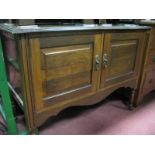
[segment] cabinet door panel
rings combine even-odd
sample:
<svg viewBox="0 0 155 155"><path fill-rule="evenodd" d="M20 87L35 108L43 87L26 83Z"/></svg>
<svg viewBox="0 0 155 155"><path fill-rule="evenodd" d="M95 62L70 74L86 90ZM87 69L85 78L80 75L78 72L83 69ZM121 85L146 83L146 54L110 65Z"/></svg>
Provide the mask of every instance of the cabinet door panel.
<svg viewBox="0 0 155 155"><path fill-rule="evenodd" d="M103 88L112 84L114 84L133 77L136 76L138 69L138 65L140 57L141 40L142 36L141 33L109 33L105 35L103 51L103 57L106 53L106 58L108 61L106 66L105 67L103 62L103 67L101 73L101 80L100 87Z"/></svg>
<svg viewBox="0 0 155 155"><path fill-rule="evenodd" d="M44 49L42 50L43 58L42 67L43 65L44 75L45 79L43 83L44 92L45 96L50 95L56 95L59 93L66 93L69 91L80 88L86 86L90 86L92 77L91 78L91 73L93 62L93 51L92 46L88 44L89 45L82 45L53 48L48 49Z"/></svg>
<svg viewBox="0 0 155 155"><path fill-rule="evenodd" d="M35 91L35 99L36 109L42 110L48 106L52 105L58 102L65 103L69 102L69 100L74 99L90 94L95 93L97 87L96 85L99 71L95 70L95 59L94 61L95 56L100 49L100 44L99 43L101 36L99 35L85 35L79 36L73 35L75 36L63 36L64 42L62 42L62 37L60 37L60 43L59 41L59 37L45 37L46 43L43 38L39 39L40 38L33 38L30 40L32 59L32 69L33 73L32 77ZM38 91L40 91L40 95L36 93ZM51 41L55 40L55 44ZM81 37L81 40L78 39Z"/></svg>

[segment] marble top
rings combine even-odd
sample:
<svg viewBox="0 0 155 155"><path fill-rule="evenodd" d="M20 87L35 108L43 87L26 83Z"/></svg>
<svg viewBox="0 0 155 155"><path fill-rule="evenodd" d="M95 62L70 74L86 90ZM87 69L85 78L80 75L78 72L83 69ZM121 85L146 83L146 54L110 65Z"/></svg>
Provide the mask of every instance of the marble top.
<svg viewBox="0 0 155 155"><path fill-rule="evenodd" d="M143 26L131 24L114 24L116 25L110 24L104 24L100 25L94 24L87 24L64 26L51 26L53 25L43 26L34 25L24 26L17 26L13 24L5 23L1 24L0 25L0 30L8 32L14 34L34 33L41 32L59 32L76 31L91 31L108 30L129 30L150 29L150 27L148 26Z"/></svg>

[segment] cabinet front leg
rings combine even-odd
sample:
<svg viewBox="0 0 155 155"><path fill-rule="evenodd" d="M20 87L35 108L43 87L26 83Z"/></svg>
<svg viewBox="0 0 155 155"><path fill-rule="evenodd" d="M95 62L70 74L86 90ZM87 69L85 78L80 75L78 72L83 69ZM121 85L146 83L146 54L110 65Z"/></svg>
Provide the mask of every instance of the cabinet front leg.
<svg viewBox="0 0 155 155"><path fill-rule="evenodd" d="M134 101L135 97L135 94L136 90L132 88L126 88L126 90L124 94L124 101L123 99L124 104L128 107L129 110L133 110L134 104L135 99Z"/></svg>
<svg viewBox="0 0 155 155"><path fill-rule="evenodd" d="M134 107L135 95L136 90L135 89L131 89L129 96L129 100L128 107L129 110L133 110Z"/></svg>

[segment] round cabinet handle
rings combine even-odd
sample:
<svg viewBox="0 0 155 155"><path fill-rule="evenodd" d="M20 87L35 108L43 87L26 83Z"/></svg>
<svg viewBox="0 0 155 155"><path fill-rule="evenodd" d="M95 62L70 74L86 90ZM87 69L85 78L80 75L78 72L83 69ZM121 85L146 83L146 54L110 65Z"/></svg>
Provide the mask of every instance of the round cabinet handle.
<svg viewBox="0 0 155 155"><path fill-rule="evenodd" d="M107 68L108 67L108 63L107 54L105 52L103 55L103 68Z"/></svg>
<svg viewBox="0 0 155 155"><path fill-rule="evenodd" d="M100 55L96 55L95 58L95 67L96 71L100 69L99 56Z"/></svg>

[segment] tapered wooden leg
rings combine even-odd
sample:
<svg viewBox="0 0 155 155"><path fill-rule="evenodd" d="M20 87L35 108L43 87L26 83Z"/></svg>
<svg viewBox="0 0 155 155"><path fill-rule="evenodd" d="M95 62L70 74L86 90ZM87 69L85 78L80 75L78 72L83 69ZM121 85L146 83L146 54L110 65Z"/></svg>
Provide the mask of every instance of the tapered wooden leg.
<svg viewBox="0 0 155 155"><path fill-rule="evenodd" d="M127 106L129 110L133 110L134 105L135 93L135 89L130 88L126 88L124 91L123 96L123 103Z"/></svg>

